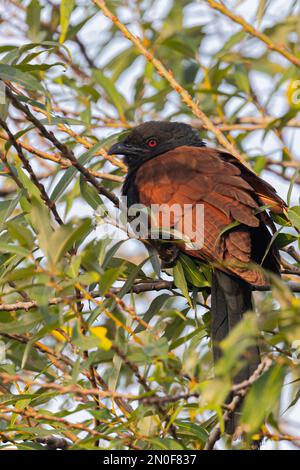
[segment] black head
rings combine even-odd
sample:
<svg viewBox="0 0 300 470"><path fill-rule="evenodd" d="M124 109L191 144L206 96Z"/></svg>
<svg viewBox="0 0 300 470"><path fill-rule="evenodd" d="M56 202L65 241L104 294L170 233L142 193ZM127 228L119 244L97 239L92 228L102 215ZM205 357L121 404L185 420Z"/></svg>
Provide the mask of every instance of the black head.
<svg viewBox="0 0 300 470"><path fill-rule="evenodd" d="M138 167L143 163L148 160L175 148L182 146L205 146L197 131L187 124L178 122L150 121L142 124L133 129L122 141L118 142L111 146L108 152L110 154L117 154L125 156L125 163L132 169Z"/></svg>

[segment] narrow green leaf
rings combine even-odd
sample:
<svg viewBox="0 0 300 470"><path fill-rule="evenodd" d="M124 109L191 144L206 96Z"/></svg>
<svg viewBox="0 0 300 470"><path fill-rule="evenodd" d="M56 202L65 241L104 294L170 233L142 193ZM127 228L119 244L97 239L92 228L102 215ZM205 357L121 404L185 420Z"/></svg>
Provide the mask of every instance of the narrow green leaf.
<svg viewBox="0 0 300 470"><path fill-rule="evenodd" d="M39 0L31 0L27 8L26 15L26 20L28 27L28 34L29 38L33 41L38 41L39 39L40 25L40 18L41 8Z"/></svg>
<svg viewBox="0 0 300 470"><path fill-rule="evenodd" d="M71 167L67 169L63 176L57 184L54 189L51 195L51 200L56 201L58 199L74 178L76 174L77 170L75 167ZM108 144L113 138L113 136L111 136L98 142L92 147L81 155L78 159L78 162L82 164L80 165L84 165L92 158L96 152L104 146Z"/></svg>
<svg viewBox="0 0 300 470"><path fill-rule="evenodd" d="M33 195L31 199L32 208L30 213L30 217L32 224L34 228L37 233L40 245L41 248L46 256L50 258L53 253L49 249L49 241L53 232L53 229L51 225L51 221L49 212L43 203L35 197Z"/></svg>
<svg viewBox="0 0 300 470"><path fill-rule="evenodd" d="M188 282L192 284L196 287L209 287L209 283L203 274L201 273L200 268L193 260L193 259L185 255L181 254L180 257L180 261L182 265L184 272L186 278Z"/></svg>
<svg viewBox="0 0 300 470"><path fill-rule="evenodd" d="M66 252L66 251L72 247L74 243L80 241L90 233L91 227L91 219L84 219L80 221L77 227L74 228L74 224L70 223L61 226L53 233L48 241L48 246L49 254L51 254L51 260L54 265L59 261Z"/></svg>
<svg viewBox="0 0 300 470"><path fill-rule="evenodd" d="M145 263L148 260L143 260L140 264L135 266L128 277L125 283L118 294L118 297L121 298L130 291L131 288L136 278L142 267Z"/></svg>
<svg viewBox="0 0 300 470"><path fill-rule="evenodd" d="M115 268L111 268L105 271L105 272L101 277L99 283L99 285L101 296L104 296L110 288L115 281L119 278L121 273L124 271L125 265L125 260L123 265L122 263L119 267Z"/></svg>
<svg viewBox="0 0 300 470"><path fill-rule="evenodd" d="M103 206L103 203L96 189L85 181L82 175L80 177L80 190L83 197L88 204L95 210L101 206Z"/></svg>
<svg viewBox="0 0 300 470"><path fill-rule="evenodd" d="M2 63L0 66L0 79L4 81L5 80L15 82L23 86L27 89L34 91L40 91L41 93L45 93L44 87L41 84L34 76L27 72L23 72L12 66Z"/></svg>
<svg viewBox="0 0 300 470"><path fill-rule="evenodd" d="M291 222L299 231L300 229L300 206L292 206L288 211L288 215Z"/></svg>
<svg viewBox="0 0 300 470"><path fill-rule="evenodd" d="M111 260L117 251L126 240L120 240L120 241L114 244L107 252L104 259L102 266L103 269L105 270L110 263Z"/></svg>
<svg viewBox="0 0 300 470"><path fill-rule="evenodd" d="M170 294L161 294L152 301L149 307L143 316L143 321L147 323L149 323L154 316L159 313L160 310L164 305L169 298L170 300ZM134 332L138 333L144 329L144 327L143 326L139 324L136 328Z"/></svg>
<svg viewBox="0 0 300 470"><path fill-rule="evenodd" d="M127 109L128 105L123 95L118 91L113 82L110 78L106 77L101 70L94 70L93 75L97 83L99 83L106 93L108 97L112 102L115 106L118 111L120 117L124 116L124 111Z"/></svg>
<svg viewBox="0 0 300 470"><path fill-rule="evenodd" d="M174 282L177 288L179 288L191 307L192 309L192 303L190 298L189 295L187 283L185 277L183 268L181 263L179 259L178 261L174 268L173 269Z"/></svg>
<svg viewBox="0 0 300 470"><path fill-rule="evenodd" d="M3 253L14 253L24 257L26 257L28 256L30 252L26 249L22 247L14 245L4 243L0 243L0 252Z"/></svg>
<svg viewBox="0 0 300 470"><path fill-rule="evenodd" d="M282 365L277 364L273 366L254 383L246 396L242 411L241 422L247 432L252 433L256 432L270 412L277 406L284 378L285 369Z"/></svg>
<svg viewBox="0 0 300 470"><path fill-rule="evenodd" d="M195 424L189 421L182 421L178 423L176 423L179 429L179 433L182 429L183 430L187 433L197 438L197 440L201 440L199 441L204 444L208 438L209 434L207 430L201 426L197 424Z"/></svg>
<svg viewBox="0 0 300 470"><path fill-rule="evenodd" d="M277 236L275 241L274 244L278 249L280 249L292 243L297 240L297 237L291 234L285 233L279 233Z"/></svg>
<svg viewBox="0 0 300 470"><path fill-rule="evenodd" d="M21 190L17 195L15 198L8 200L4 201L0 201L0 230L1 232L3 228L6 221L10 216L13 212L17 206L20 200L23 196L25 191Z"/></svg>
<svg viewBox="0 0 300 470"><path fill-rule="evenodd" d="M234 78L238 87L238 89L246 93L246 94L250 94L250 85L248 77L248 75L246 67L242 64L237 64L236 66L235 64Z"/></svg>

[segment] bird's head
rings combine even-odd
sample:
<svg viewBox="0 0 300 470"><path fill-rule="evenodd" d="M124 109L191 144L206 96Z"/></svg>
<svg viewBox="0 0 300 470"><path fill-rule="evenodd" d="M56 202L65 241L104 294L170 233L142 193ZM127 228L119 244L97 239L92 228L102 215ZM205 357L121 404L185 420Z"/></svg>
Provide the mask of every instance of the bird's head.
<svg viewBox="0 0 300 470"><path fill-rule="evenodd" d="M175 148L182 146L205 146L196 130L188 124L177 122L153 121L148 121L138 126L129 132L125 138L111 146L108 152L110 154L125 155L125 162L131 170L138 167L146 161Z"/></svg>

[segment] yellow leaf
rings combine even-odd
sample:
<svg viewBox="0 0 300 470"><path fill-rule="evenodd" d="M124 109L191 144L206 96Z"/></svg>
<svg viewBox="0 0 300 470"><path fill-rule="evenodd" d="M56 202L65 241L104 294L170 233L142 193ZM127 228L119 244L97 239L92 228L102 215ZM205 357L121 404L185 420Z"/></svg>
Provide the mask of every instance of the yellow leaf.
<svg viewBox="0 0 300 470"><path fill-rule="evenodd" d="M97 327L92 327L91 326L90 331L92 335L97 337L100 341L100 345L99 343L100 348L105 349L103 350L108 350L111 348L112 344L112 342L108 339L106 335L107 333L107 328L99 326Z"/></svg>
<svg viewBox="0 0 300 470"><path fill-rule="evenodd" d="M296 109L300 109L300 80L291 80L288 86L286 94L287 94L287 99L289 104L291 108Z"/></svg>
<svg viewBox="0 0 300 470"><path fill-rule="evenodd" d="M51 331L51 335L55 337L58 341L62 342L66 342L66 339L63 334L58 331L59 330L55 330L57 329ZM63 326L59 329L62 330L70 337L72 336L72 327L68 326Z"/></svg>

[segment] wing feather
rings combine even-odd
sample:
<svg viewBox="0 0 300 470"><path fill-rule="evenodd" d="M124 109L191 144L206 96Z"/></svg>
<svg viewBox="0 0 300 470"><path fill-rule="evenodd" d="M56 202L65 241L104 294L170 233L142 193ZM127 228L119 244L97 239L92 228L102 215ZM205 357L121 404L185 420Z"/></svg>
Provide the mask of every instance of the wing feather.
<svg viewBox="0 0 300 470"><path fill-rule="evenodd" d="M204 231L204 243L190 250L183 246L183 250L192 255L213 263L223 263L226 271L233 273L252 283L265 284L266 280L262 272L258 269L247 266L251 261L251 230L260 226L262 218L256 211L263 200L261 196L256 194L257 190L267 198L271 198L276 208L284 204L273 188L262 180L232 157L213 149L182 146L156 157L143 164L138 170L135 179L139 192L140 202L146 205L155 204L165 204L169 207L176 203L182 206L189 204L194 209L177 216L174 220L175 228L183 227L184 234L192 240L201 240L200 231ZM204 226L196 227L195 220L196 204L203 204L204 210ZM219 236L233 221L238 221L241 225Z"/></svg>

